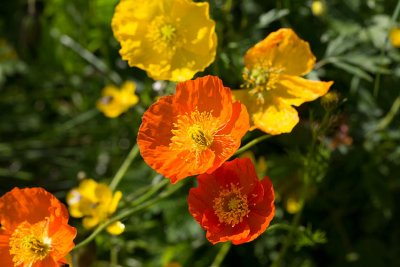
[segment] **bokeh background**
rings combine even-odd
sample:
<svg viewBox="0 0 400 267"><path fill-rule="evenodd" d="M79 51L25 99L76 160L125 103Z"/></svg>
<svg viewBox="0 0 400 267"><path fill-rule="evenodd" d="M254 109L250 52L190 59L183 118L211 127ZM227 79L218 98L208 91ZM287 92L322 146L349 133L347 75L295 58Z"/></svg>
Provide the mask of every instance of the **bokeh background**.
<svg viewBox="0 0 400 267"><path fill-rule="evenodd" d="M302 39L309 42L318 63L310 75L335 82L332 89L336 94L336 100L328 100L329 118L326 128L318 132L316 144L312 144L313 135L326 114L327 107L318 100L298 107L301 121L291 133L273 137L250 149L245 155L254 157L260 177L267 175L273 180L276 192L276 216L272 223L289 225L298 211L298 202L304 169L312 170L317 178L309 191L293 241L283 260L282 266L305 267L321 266L338 267L400 266L400 118L400 51L387 36L399 24L399 3L394 0L333 0L319 1L321 9L313 1L209 0L211 16L217 23L218 47L216 61L197 77L209 74L218 75L230 88L239 88L242 82L243 56L248 49L271 32L283 27L292 27ZM66 193L78 184L80 179L87 177L106 182L113 176L134 144L142 113L158 96L173 93L175 84L153 81L141 70L129 67L119 56L119 45L113 36L110 24L117 0L3 0L0 4L0 194L14 187L42 186L65 202ZM174 266L210 266L221 245L212 246L205 238L205 233L189 214L186 199L189 188L196 185L191 177L175 194L124 221L127 230L121 236L111 237L106 233L99 234L93 243L77 252L78 266ZM221 266L269 266L278 255L289 232L282 227L267 231L253 242L231 248ZM95 107L103 88L110 83L120 85L125 80L134 80L141 102L114 120L106 117ZM118 187L124 194L121 206L126 206L159 178L138 156ZM80 227L80 220L70 220L80 230L76 243L90 233ZM244 137L243 144L262 135L257 129ZM312 148L314 152L312 160L304 161Z"/></svg>

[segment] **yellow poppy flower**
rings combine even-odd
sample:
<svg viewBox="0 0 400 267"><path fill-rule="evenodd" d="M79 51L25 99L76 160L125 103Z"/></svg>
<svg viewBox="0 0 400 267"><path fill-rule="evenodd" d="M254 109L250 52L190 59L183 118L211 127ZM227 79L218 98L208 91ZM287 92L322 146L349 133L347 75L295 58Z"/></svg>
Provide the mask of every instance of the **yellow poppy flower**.
<svg viewBox="0 0 400 267"><path fill-rule="evenodd" d="M297 213L301 209L301 205L298 199L296 198L291 197L286 200L286 204L285 207L287 212L291 214L293 214Z"/></svg>
<svg viewBox="0 0 400 267"><path fill-rule="evenodd" d="M115 37L121 45L120 54L124 60L127 60L130 66L135 66L146 71L151 78L158 80L185 81L192 78L196 72L203 70L215 60L217 41L215 30L215 22L209 18L209 3L195 3L189 0L121 0L117 6L111 24Z"/></svg>
<svg viewBox="0 0 400 267"><path fill-rule="evenodd" d="M75 188L70 191L67 196L67 202L69 207L70 215L73 217L79 218L83 217L83 225L85 229L90 229L109 218L116 210L119 202L122 196L122 192L118 191L113 194L110 188L106 184L98 183L92 179L84 179L80 184L78 188ZM111 234L116 235L121 234L124 230L125 226L120 222L118 221L107 227L107 231Z"/></svg>
<svg viewBox="0 0 400 267"><path fill-rule="evenodd" d="M130 107L135 105L139 101L138 96L135 95L135 91L136 87L134 83L130 81L126 81L120 89L112 85L107 86L103 89L102 93L102 97L97 101L97 108L104 113L105 116L112 118L118 117L122 113L127 111Z"/></svg>
<svg viewBox="0 0 400 267"><path fill-rule="evenodd" d="M400 46L400 27L396 27L392 29L391 30L389 34L389 39L393 47L399 48Z"/></svg>
<svg viewBox="0 0 400 267"><path fill-rule="evenodd" d="M247 108L252 121L252 126L250 130L257 128L269 134L275 135L283 133L290 133L299 120L298 113L291 105L298 106L305 102L314 100L323 95L328 91L333 82L325 82L308 80L300 77L311 71L315 63L315 58L310 49L308 43L302 40L290 29L281 29L270 34L263 40L248 50L244 58L245 68L243 73L243 77L245 82L243 86L245 89L233 91L234 96L242 102Z"/></svg>
<svg viewBox="0 0 400 267"><path fill-rule="evenodd" d="M311 10L313 14L313 15L317 16L321 16L325 14L326 12L326 5L324 1L316 0L314 0L311 4Z"/></svg>

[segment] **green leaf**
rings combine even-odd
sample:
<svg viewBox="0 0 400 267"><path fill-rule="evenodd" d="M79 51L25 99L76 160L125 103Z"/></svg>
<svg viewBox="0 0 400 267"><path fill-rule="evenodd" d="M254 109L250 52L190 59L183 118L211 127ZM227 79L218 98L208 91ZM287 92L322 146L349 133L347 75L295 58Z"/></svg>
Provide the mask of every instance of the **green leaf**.
<svg viewBox="0 0 400 267"><path fill-rule="evenodd" d="M368 81L372 82L373 79L372 78L368 73L364 71L360 68L350 64L342 62L337 61L333 61L332 64L338 68L339 68L347 72L355 75Z"/></svg>
<svg viewBox="0 0 400 267"><path fill-rule="evenodd" d="M273 22L289 14L290 13L288 9L284 9L280 10L273 9L261 15L260 14L258 25L257 23L257 28L264 28L266 27Z"/></svg>

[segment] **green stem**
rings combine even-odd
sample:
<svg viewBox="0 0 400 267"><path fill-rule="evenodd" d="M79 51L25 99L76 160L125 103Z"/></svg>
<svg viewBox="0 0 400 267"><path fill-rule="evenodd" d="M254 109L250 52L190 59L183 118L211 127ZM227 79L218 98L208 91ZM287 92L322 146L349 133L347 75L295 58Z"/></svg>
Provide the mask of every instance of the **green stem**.
<svg viewBox="0 0 400 267"><path fill-rule="evenodd" d="M132 162L135 158L137 155L139 151L139 148L136 143L132 148L125 160L122 164L118 171L116 173L111 182L109 186L112 191L114 191L125 174Z"/></svg>
<svg viewBox="0 0 400 267"><path fill-rule="evenodd" d="M145 193L141 195L141 196L131 203L131 206L137 206L141 204L154 195L159 189L163 187L169 183L169 180L167 179L163 179L163 180L149 188L149 190Z"/></svg>
<svg viewBox="0 0 400 267"><path fill-rule="evenodd" d="M271 267L278 267L282 266L282 261L288 249L292 243L294 235L298 231L298 227L300 222L301 216L305 202L305 199L308 193L309 181L305 179L305 181L300 199L300 208L293 218L291 225L287 227L289 227L289 234L284 243L278 257L273 263Z"/></svg>
<svg viewBox="0 0 400 267"><path fill-rule="evenodd" d="M219 267L223 261L229 251L231 246L231 242L224 242L221 247L212 264L211 263L211 267Z"/></svg>
<svg viewBox="0 0 400 267"><path fill-rule="evenodd" d="M76 250L86 245L92 241L100 232L113 223L117 221L119 221L132 215L133 214L145 209L155 204L161 200L168 197L179 189L184 185L184 182L180 182L180 183L163 192L156 197L146 203L139 206L132 207L120 213L112 218L111 218L98 226L89 236L74 247L73 250Z"/></svg>
<svg viewBox="0 0 400 267"><path fill-rule="evenodd" d="M246 150L260 142L269 138L273 136L271 135L263 135L251 141L242 147L237 150L234 155L238 155L246 151Z"/></svg>
<svg viewBox="0 0 400 267"><path fill-rule="evenodd" d="M312 141L309 150L305 159L303 177L303 186L299 201L300 207L299 211L295 215L292 220L290 227L289 234L285 240L281 250L278 256L271 266L274 267L278 267L282 266L282 262L288 250L292 243L294 235L298 230L298 228L308 193L309 188L312 182L312 177L311 173L312 169L310 163L315 155L316 150L316 146L318 139L322 132L327 130L329 123L330 112L326 112L324 117L319 127L312 129Z"/></svg>

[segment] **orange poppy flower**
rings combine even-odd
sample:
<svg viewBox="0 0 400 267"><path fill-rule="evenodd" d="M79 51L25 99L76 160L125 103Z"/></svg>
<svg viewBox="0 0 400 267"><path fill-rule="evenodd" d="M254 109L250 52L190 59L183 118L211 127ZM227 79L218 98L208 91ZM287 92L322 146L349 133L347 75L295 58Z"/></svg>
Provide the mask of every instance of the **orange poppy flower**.
<svg viewBox="0 0 400 267"><path fill-rule="evenodd" d="M0 198L0 260L2 267L26 266L39 267L56 267L66 263L65 257L74 246L73 240L76 235L76 229L68 225L68 212L64 205L53 195L41 188L29 188L23 189L15 188Z"/></svg>
<svg viewBox="0 0 400 267"><path fill-rule="evenodd" d="M144 113L137 139L141 154L146 163L169 179L174 183L188 176L195 175L206 172L211 173L230 157L239 148L242 136L249 130L249 118L246 107L237 101L233 103L230 88L224 87L220 78L213 76L208 76L188 81L177 84L175 95L162 97Z"/></svg>
<svg viewBox="0 0 400 267"><path fill-rule="evenodd" d="M274 191L270 179L266 176L261 182L257 177L254 166L249 158L238 158L230 162L226 162L212 174L202 174L198 176L198 187L190 190L188 198L189 210L192 215L199 224L207 231L206 236L209 241L214 244L220 242L231 241L236 245L252 241L265 231L269 225L275 213L274 198Z"/></svg>
<svg viewBox="0 0 400 267"><path fill-rule="evenodd" d="M274 135L291 132L294 127L299 121L298 112L291 106L298 106L305 102L314 100L317 98L326 94L333 82L326 82L309 80L299 77L308 73L313 69L315 62L315 58L311 51L308 43L299 38L292 29L281 29L270 34L263 40L248 50L244 58L245 68L243 73L243 77L245 81L244 86L246 89L234 91L235 97L241 101L248 109L251 119L252 124L250 130L257 128L269 134Z"/></svg>

